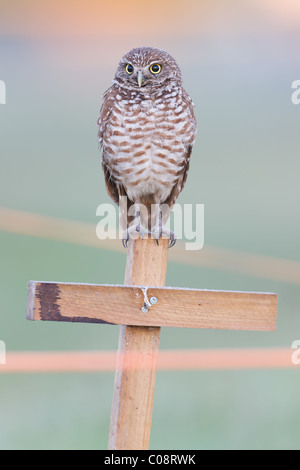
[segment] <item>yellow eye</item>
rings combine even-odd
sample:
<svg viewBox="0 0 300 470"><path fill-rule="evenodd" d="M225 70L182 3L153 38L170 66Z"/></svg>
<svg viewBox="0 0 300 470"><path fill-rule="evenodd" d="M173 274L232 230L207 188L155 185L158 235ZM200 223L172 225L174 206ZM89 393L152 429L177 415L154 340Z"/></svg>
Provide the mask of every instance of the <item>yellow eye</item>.
<svg viewBox="0 0 300 470"><path fill-rule="evenodd" d="M157 64L152 64L150 67L150 72L154 74L157 74L161 72L161 65Z"/></svg>
<svg viewBox="0 0 300 470"><path fill-rule="evenodd" d="M130 75L134 72L134 68L131 64L127 64L126 67L126 72Z"/></svg>

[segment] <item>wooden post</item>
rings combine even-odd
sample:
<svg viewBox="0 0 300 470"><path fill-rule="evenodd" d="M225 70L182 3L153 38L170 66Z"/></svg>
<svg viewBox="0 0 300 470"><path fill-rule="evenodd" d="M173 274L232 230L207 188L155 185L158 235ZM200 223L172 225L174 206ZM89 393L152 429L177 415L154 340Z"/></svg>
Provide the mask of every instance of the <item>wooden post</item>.
<svg viewBox="0 0 300 470"><path fill-rule="evenodd" d="M220 329L266 331L276 331L277 295L272 293L203 290L196 289L164 287L167 266L168 240L160 240L158 247L155 240L150 239L129 241L125 281L125 285L100 285L31 281L28 285L27 318L31 320L116 324L121 325L119 343L109 438L109 449L120 450L143 450L148 449L150 434L156 372L161 327L211 328Z"/></svg>
<svg viewBox="0 0 300 470"><path fill-rule="evenodd" d="M143 450L148 449L149 444L157 363L160 337L160 327L126 326L121 326L120 330L118 354L113 399L109 439L109 449L128 450ZM153 239L143 240L139 239L130 241L128 249L125 281L125 285L150 285L159 287L165 285L167 264L168 240L159 240L159 247Z"/></svg>

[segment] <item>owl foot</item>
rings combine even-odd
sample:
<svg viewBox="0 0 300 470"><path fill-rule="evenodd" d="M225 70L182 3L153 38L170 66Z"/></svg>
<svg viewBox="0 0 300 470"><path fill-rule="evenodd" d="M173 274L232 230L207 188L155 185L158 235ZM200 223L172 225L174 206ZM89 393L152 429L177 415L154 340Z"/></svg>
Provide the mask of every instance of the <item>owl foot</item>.
<svg viewBox="0 0 300 470"><path fill-rule="evenodd" d="M160 226L158 229L154 229L151 233L151 237L155 239L158 246L159 244L159 240L160 238L165 239L169 239L169 244L168 248L172 248L175 245L176 241L176 237L174 233L174 232Z"/></svg>
<svg viewBox="0 0 300 470"><path fill-rule="evenodd" d="M137 240L135 239L141 238L143 239L146 232L142 225L138 224L137 226L133 225L130 226L123 234L122 239L122 243L124 247L124 248L128 248L128 243L130 239Z"/></svg>
<svg viewBox="0 0 300 470"><path fill-rule="evenodd" d="M170 232L169 245L168 249L169 248L172 248L176 243L177 240L175 234L172 232Z"/></svg>

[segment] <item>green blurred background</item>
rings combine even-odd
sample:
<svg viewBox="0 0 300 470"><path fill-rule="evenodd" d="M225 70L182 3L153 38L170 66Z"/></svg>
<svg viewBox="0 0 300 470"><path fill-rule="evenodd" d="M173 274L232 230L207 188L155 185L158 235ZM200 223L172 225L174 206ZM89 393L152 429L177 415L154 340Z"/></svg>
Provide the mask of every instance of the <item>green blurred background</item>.
<svg viewBox="0 0 300 470"><path fill-rule="evenodd" d="M196 106L198 133L187 185L180 198L181 203L205 203L205 244L300 262L299 235L300 107L291 103L291 83L299 78L300 3L292 0L283 2L264 0L153 1L149 4L136 1L60 1L46 2L13 0L9 2L0 0L0 79L6 81L7 105L0 105L0 206L61 218L97 224L96 209L101 202L109 202L104 185L97 142L97 120L102 94L110 84L119 60L132 47L148 45L165 49L175 57L183 72L185 85ZM154 449L300 449L299 367L289 370L177 372L158 372L150 446ZM71 350L116 350L119 327L77 324L31 323L25 320L27 282L31 279L99 283L123 283L126 254L43 239L3 232L0 237L0 340L5 341L8 351ZM0 375L0 449L106 449L107 443L114 373L78 374ZM167 329L162 330L161 348L290 347L293 341L300 338L299 302L299 282L288 283L169 262L166 285L187 287L275 292L279 294L277 333ZM201 251L192 254L201 259Z"/></svg>

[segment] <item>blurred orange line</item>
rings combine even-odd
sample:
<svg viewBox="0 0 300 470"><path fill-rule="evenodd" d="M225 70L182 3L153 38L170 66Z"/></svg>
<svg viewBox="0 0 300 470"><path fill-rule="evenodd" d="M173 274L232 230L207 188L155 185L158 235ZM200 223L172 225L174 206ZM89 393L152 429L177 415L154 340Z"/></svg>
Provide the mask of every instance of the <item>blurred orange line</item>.
<svg viewBox="0 0 300 470"><path fill-rule="evenodd" d="M178 241L169 254L169 260L177 263L239 273L247 275L300 285L300 261L282 259L260 255L258 255L205 245L201 251L188 251L184 249L184 243ZM0 208L0 231L54 240L81 245L93 247L100 249L116 251L126 254L119 239L109 239L100 241L96 235L96 222L93 224L61 219L4 208Z"/></svg>
<svg viewBox="0 0 300 470"><path fill-rule="evenodd" d="M158 363L158 370L216 370L296 368L291 359L293 350L285 348L275 348L271 349L231 349L217 350L213 349L203 350L163 350L159 352ZM34 373L85 372L110 372L115 370L117 356L116 352L85 352L8 352L6 358L6 364L0 366L0 373ZM146 353L142 357L137 355L130 357L126 356L124 363L129 364L134 368L147 367L147 359L145 362Z"/></svg>

